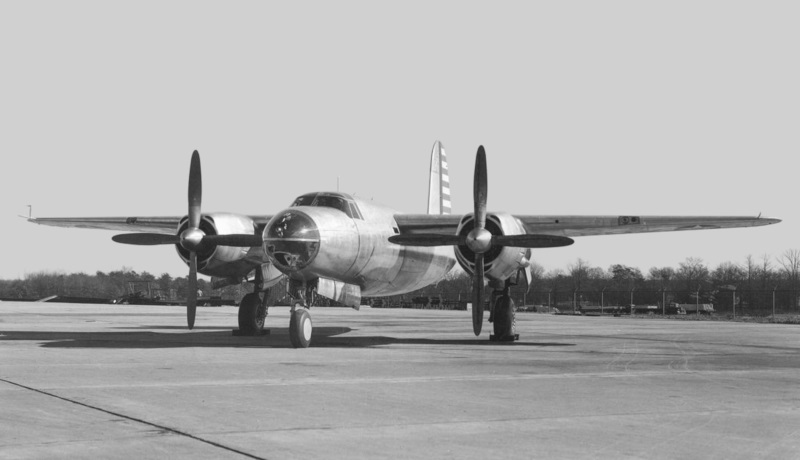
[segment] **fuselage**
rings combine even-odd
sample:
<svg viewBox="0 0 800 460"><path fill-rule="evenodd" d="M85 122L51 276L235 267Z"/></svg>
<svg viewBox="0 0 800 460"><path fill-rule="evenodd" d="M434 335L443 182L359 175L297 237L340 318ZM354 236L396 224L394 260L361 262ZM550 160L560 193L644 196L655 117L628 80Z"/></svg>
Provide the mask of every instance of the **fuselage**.
<svg viewBox="0 0 800 460"><path fill-rule="evenodd" d="M278 269L294 279L311 280L321 277L359 286L363 296L396 295L413 291L440 280L452 269L456 262L452 247L416 247L396 245L388 242L388 237L400 233L395 218L397 211L341 193L321 192L301 196L288 208L276 214L265 227L263 234L264 250Z"/></svg>

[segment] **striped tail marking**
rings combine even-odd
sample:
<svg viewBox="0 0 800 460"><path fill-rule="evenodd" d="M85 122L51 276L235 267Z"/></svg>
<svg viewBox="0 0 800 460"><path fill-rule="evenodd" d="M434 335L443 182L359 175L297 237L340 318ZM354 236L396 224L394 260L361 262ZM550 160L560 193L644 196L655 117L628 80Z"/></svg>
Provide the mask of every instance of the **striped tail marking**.
<svg viewBox="0 0 800 460"><path fill-rule="evenodd" d="M434 144L431 155L431 160L428 207L428 214L440 214L447 215L451 214L451 208L450 185L447 160L445 150L441 142L437 140Z"/></svg>

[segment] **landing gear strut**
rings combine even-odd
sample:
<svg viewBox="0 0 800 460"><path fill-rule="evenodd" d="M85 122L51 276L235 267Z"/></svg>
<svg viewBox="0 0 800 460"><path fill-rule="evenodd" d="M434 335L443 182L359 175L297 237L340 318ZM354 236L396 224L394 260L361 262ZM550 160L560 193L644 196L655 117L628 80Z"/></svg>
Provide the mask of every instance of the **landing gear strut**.
<svg viewBox="0 0 800 460"><path fill-rule="evenodd" d="M519 334L516 333L515 326L515 305L510 296L510 288L512 284L510 280L506 280L502 290L496 290L492 293L493 301L489 321L493 323L493 330L494 334L490 335L490 341L503 342L513 342L519 339Z"/></svg>
<svg viewBox="0 0 800 460"><path fill-rule="evenodd" d="M264 335L270 332L264 329L265 320L268 313L268 307L269 289L264 289L263 277L261 271L257 269L255 273L253 292L245 295L241 300L238 311L238 323L239 329L233 331L233 335Z"/></svg>

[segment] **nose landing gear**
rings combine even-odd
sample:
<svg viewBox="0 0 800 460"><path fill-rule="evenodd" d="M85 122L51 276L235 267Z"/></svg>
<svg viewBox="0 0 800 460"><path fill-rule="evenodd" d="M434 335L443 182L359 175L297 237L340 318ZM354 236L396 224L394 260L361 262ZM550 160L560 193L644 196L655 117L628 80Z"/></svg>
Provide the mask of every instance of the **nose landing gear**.
<svg viewBox="0 0 800 460"><path fill-rule="evenodd" d="M316 281L309 283L305 281L294 280L290 280L290 292L294 292L295 301L290 314L289 334L291 343L294 348L308 348L312 339L313 325L309 309L313 305L316 298Z"/></svg>

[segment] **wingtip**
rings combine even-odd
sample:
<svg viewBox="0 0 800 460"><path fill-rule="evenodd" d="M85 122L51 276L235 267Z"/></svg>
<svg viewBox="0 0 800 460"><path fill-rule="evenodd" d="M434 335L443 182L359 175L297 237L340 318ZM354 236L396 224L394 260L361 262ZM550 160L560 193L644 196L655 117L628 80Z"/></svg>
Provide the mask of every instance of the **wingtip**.
<svg viewBox="0 0 800 460"><path fill-rule="evenodd" d="M761 217L761 214L755 218L762 225L769 225L781 223L782 219Z"/></svg>

